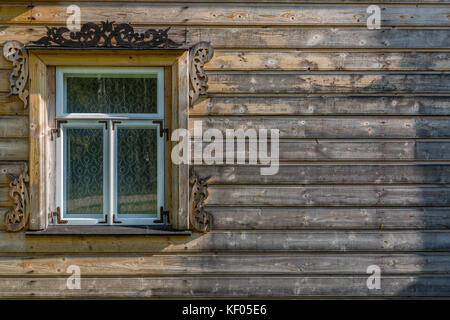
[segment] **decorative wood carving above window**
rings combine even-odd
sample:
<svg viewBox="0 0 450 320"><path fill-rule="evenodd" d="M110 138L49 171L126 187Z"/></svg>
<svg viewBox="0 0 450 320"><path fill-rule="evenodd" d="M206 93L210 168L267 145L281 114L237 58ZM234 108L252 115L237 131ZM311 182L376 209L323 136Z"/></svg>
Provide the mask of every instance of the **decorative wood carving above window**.
<svg viewBox="0 0 450 320"><path fill-rule="evenodd" d="M132 26L124 23L116 24L114 22L102 21L101 25L91 22L86 23L82 25L80 31L72 32L66 27L47 27L47 35L36 41L31 41L30 46L37 47L59 47L82 48L128 48L132 49L173 48L179 48L182 44L169 39L168 32L170 28L162 29L149 29L142 33L135 32Z"/></svg>

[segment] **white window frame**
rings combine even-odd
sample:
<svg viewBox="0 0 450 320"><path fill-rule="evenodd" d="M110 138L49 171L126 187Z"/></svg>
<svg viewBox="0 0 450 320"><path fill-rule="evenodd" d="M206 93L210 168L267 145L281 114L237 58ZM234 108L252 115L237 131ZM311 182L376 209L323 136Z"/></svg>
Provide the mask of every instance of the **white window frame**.
<svg viewBox="0 0 450 320"><path fill-rule="evenodd" d="M155 119L159 119L164 120L164 68L159 67L112 67L108 68L104 67L99 68L95 67L56 67L56 118L59 119L114 119L146 119L150 120ZM65 77L69 75L75 75L78 77L100 75L98 74L113 75L118 75L130 77L134 76L153 75L157 75L157 113L131 113L127 114L117 113L66 113L66 84Z"/></svg>
<svg viewBox="0 0 450 320"><path fill-rule="evenodd" d="M165 168L164 159L164 136L158 135L161 131L160 125L164 125L164 69L151 67L143 68L106 67L98 68L56 67L56 120L68 121L60 124L60 135L56 142L56 204L60 209L61 219L72 225L94 225L98 224L117 225L145 225L162 224L159 208L165 208L164 185L164 172ZM66 89L65 77L67 74L80 76L87 75L115 74L129 77L135 75L157 75L157 113L141 114L116 114L94 113L65 113ZM143 214L118 214L118 187L116 183L118 177L117 168L117 131L121 128L156 128L158 138L157 143L157 209L156 216L142 218ZM84 216L64 215L65 211L64 197L66 149L64 136L66 129L71 127L82 128L102 128L104 134L103 139L103 193L104 199L102 215L88 215ZM106 126L98 121L108 122Z"/></svg>

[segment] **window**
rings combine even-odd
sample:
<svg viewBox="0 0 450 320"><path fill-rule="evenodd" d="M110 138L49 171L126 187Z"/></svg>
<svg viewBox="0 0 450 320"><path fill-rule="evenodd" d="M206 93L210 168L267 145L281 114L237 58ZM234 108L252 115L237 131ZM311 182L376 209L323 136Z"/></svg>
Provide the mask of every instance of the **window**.
<svg viewBox="0 0 450 320"><path fill-rule="evenodd" d="M109 229L98 232L114 232L119 230L129 230L138 234L140 230L175 230L177 234L189 229L189 165L170 162L170 152L174 144L161 136L162 130L170 132L176 129L188 129L189 97L189 52L185 50L132 50L82 49L74 51L63 49L30 49L28 53L30 86L29 103L30 134L29 153L29 185L30 205L29 232L43 234L54 232L61 234L76 234L82 231L94 234L100 229ZM141 189L138 185L144 181L144 177L139 177L134 166L120 168L121 162L128 163L146 153L150 160L150 151L160 159L156 164L157 169L152 176L146 176L147 181L156 179L158 191L152 197L153 209L138 202L131 206L120 201L142 200L137 196L127 194ZM56 184L63 185L72 179L73 184L68 194L87 191L76 186L83 179L90 179L97 176L100 182L95 181L96 197L103 199L90 205L102 206L100 210L69 211L79 206L75 201L63 210L64 196L63 188L56 189ZM87 152L75 153L77 162L83 157L98 164L101 168L91 166L92 171L87 174L71 171L75 174L64 181L64 171L70 172L70 163L64 162L64 152L71 143L89 143L102 147L93 154ZM117 144L134 134L134 140L145 139L137 137L138 133L147 132L145 140L156 130L156 137L156 153L149 149L134 149L125 144L120 151ZM134 189L120 189L121 170L132 170L136 176L127 176ZM115 223L122 222L115 226L140 224L146 226L135 228L88 228L89 225L102 226ZM151 85L156 94L148 95L142 91ZM73 225L68 227L54 226L65 221ZM90 140L79 142L87 137L86 130L91 130ZM126 152L129 148L139 153L132 158L132 154ZM107 89L122 85L122 91L116 90ZM116 148L117 159L109 154ZM94 201L86 195L80 194L87 200ZM85 90L82 95L75 93ZM127 157L119 158L124 153Z"/></svg>
<svg viewBox="0 0 450 320"><path fill-rule="evenodd" d="M56 142L56 203L62 220L69 224L85 225L96 224L112 225L116 224L139 225L160 224L165 205L164 186L165 177L164 90L164 68L151 68L147 67L129 68L118 67L104 68L94 68L56 67L56 120L58 128Z"/></svg>

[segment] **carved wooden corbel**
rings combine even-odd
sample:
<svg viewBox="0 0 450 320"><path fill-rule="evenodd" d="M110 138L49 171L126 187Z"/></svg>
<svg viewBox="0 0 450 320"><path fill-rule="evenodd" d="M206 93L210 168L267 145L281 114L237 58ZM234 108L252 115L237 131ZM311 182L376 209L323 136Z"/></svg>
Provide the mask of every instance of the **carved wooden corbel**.
<svg viewBox="0 0 450 320"><path fill-rule="evenodd" d="M211 230L212 221L212 217L209 213L204 210L204 201L208 198L207 181L210 177L204 178L200 178L191 166L190 175L190 183L191 191L190 198L189 219L191 227L194 231L205 233Z"/></svg>
<svg viewBox="0 0 450 320"><path fill-rule="evenodd" d="M13 40L5 42L3 49L3 54L5 58L13 63L13 68L11 72L9 78L10 86L10 92L6 95L8 96L12 94L17 94L24 104L24 108L28 107L27 106L27 100L29 92L25 88L27 84L28 76L28 56L23 44L18 41Z"/></svg>
<svg viewBox="0 0 450 320"><path fill-rule="evenodd" d="M9 210L5 215L4 221L7 231L11 232L15 232L23 230L27 225L30 214L29 197L28 190L26 184L29 180L28 172L28 168L26 164L24 164L24 168L22 172L19 176L15 176L11 174L7 174L12 180L10 183L10 188L9 196L13 199L14 203L14 207Z"/></svg>
<svg viewBox="0 0 450 320"><path fill-rule="evenodd" d="M209 42L199 42L191 48L189 53L190 61L190 71L189 69L190 77L190 86L189 97L190 107L192 107L198 98L202 95L207 95L208 84L207 86L208 77L204 69L205 63L211 60L214 54L214 50Z"/></svg>

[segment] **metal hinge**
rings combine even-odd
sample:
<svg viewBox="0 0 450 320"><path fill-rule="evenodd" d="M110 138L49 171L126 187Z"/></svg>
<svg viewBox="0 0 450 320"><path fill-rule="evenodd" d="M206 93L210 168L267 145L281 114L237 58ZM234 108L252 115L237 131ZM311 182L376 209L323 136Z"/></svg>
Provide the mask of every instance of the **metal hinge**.
<svg viewBox="0 0 450 320"><path fill-rule="evenodd" d="M170 212L167 210L166 212L162 206L160 208L160 219L158 220L154 220L154 223L162 223L169 224L170 222Z"/></svg>
<svg viewBox="0 0 450 320"><path fill-rule="evenodd" d="M61 124L63 123L67 123L67 121L65 120L57 120L55 121L56 125L56 128L54 128L50 129L50 138L52 142L54 139L54 134L56 133L58 139L60 137L61 133Z"/></svg>
<svg viewBox="0 0 450 320"><path fill-rule="evenodd" d="M49 216L51 224L66 224L69 222L66 220L61 219L61 214L60 207L58 207L57 206L56 211L50 212Z"/></svg>
<svg viewBox="0 0 450 320"><path fill-rule="evenodd" d="M164 128L163 124L163 120L152 120L153 123L158 123L159 125L160 137L163 137L165 133L166 137L166 141L170 140L169 139L169 130L168 128Z"/></svg>

